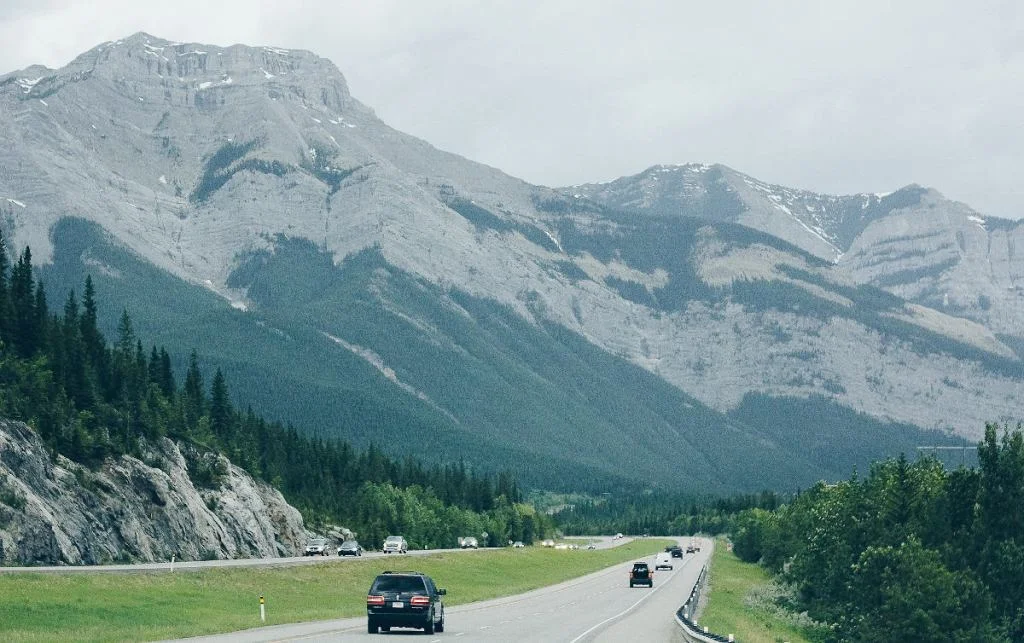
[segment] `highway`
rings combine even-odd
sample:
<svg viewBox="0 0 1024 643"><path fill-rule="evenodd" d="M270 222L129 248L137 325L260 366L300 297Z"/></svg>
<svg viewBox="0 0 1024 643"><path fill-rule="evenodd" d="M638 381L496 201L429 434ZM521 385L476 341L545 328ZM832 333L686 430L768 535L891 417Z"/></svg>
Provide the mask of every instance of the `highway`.
<svg viewBox="0 0 1024 643"><path fill-rule="evenodd" d="M365 552L361 558L352 556L340 557L336 555L336 546L330 556L323 556L235 559L200 561L186 561L103 565L26 566L18 567L0 567L0 574L7 573L121 573L171 571L195 571L213 568L240 567L280 567L326 563L331 562L342 563L347 560L360 560L370 558L381 558L387 556L400 556L396 554L384 554L380 552ZM460 549L434 549L432 550L411 550L405 555L420 556L440 553L464 551Z"/></svg>
<svg viewBox="0 0 1024 643"><path fill-rule="evenodd" d="M630 640L683 641L673 614L689 595L702 567L710 556L712 541L700 538L701 551L676 560L675 570L655 572L653 589L643 587L629 588L628 574L632 561L563 583L514 596L446 608L445 632L420 640L441 642L454 640L502 642L525 641L572 643L625 641ZM204 643L224 643L294 641L321 643L340 641L387 641L390 637L423 636L420 630L395 629L389 634L367 634L365 617L276 626L187 640ZM457 595L457 588L448 587L449 597ZM643 558L653 566L654 555ZM439 585L444 587L443 578L435 578Z"/></svg>
<svg viewBox="0 0 1024 643"><path fill-rule="evenodd" d="M333 562L342 563L348 560L357 560L398 556L379 552L365 552L361 558L352 556L340 557L336 555L336 547L332 547L330 556L323 556L233 559L201 561L185 561L100 565L69 565L0 567L0 574L14 573L133 573L167 571L195 571L213 568L242 567L282 567ZM605 536L572 538L582 540L587 539L596 541L596 548L603 549L631 542L630 538L615 540ZM406 555L419 556L474 550L450 549L409 550Z"/></svg>

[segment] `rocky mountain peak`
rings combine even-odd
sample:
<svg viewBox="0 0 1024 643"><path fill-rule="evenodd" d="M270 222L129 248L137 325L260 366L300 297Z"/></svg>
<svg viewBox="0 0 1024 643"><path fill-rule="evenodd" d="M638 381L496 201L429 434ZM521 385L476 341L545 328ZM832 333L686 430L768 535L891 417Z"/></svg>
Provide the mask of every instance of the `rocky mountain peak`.
<svg viewBox="0 0 1024 643"><path fill-rule="evenodd" d="M332 62L305 50L292 50L274 47L235 45L223 47L199 43L180 43L140 32L123 39L103 43L80 55L65 67L57 71L36 67L12 74L7 78L22 91L22 99L44 99L72 83L94 79L106 80L118 92L141 102L177 102L198 105L224 101L223 92L236 87L258 87L275 99L289 94L340 113L367 109L352 98L343 74Z"/></svg>

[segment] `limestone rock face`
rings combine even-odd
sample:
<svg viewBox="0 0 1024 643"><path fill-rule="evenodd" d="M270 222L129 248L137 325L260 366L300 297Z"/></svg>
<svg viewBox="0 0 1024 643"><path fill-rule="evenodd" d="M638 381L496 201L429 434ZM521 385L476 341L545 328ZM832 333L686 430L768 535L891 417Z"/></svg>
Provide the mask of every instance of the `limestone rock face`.
<svg viewBox="0 0 1024 643"><path fill-rule="evenodd" d="M748 394L798 398L821 396L871 417L977 437L985 421L1019 418L1024 348L1024 265L1016 251L1024 226L982 217L926 188L911 185L890 194L825 195L768 184L720 165L656 166L634 177L558 190L531 185L392 129L349 94L344 78L333 64L307 51L178 43L138 34L94 48L60 70L33 67L0 76L0 224L11 248L30 246L37 264L56 263L56 227L67 217L89 220L146 263L213 292L263 324L256 296L230 278L249 257L275 251L280 237L311 242L336 264L371 247L389 264L424 282L501 303L531 323L556 323L610 354L638 365L717 411L733 412ZM192 555L236 555L239 532L258 533L267 525L239 509L249 502L229 472L230 498L197 490L198 506L188 505L206 535L188 545ZM326 325L314 329L367 360L391 380L402 370L381 361L371 344L387 337L344 337ZM183 504L171 469L165 480L143 475L136 492ZM59 534L22 527L18 541L66 552ZM138 556L163 556L162 540L119 532L109 537L133 543ZM771 292L742 302L733 290L769 284L795 304L783 307ZM872 311L849 298L867 283L912 301L890 301L861 291L861 301L875 299ZM141 463L124 460L107 466L98 478L133 476ZM152 446L165 461L189 460L179 447ZM117 273L79 249L84 263L95 273ZM459 408L438 408L445 417L458 418ZM74 467L58 461L56 467L73 476ZM166 517L162 530L182 528ZM686 294L711 289L718 293L699 297ZM14 540L1 543L11 557ZM696 218L702 230L688 234Z"/></svg>
<svg viewBox="0 0 1024 643"><path fill-rule="evenodd" d="M172 555L181 560L291 556L299 553L307 538L301 515L272 487L254 479L219 455L199 454L166 438L148 446L143 461L130 456L109 460L95 472L60 455L54 463L40 438L24 423L0 420L0 565L43 564L91 564L133 561L151 562L169 560ZM189 476L189 465L205 458L222 474L214 488L197 488Z"/></svg>

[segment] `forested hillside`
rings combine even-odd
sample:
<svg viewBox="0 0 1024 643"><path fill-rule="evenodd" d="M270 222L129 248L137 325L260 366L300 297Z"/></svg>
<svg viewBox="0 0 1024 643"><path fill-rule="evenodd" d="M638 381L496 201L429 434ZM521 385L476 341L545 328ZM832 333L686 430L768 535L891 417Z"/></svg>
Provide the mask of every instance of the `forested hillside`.
<svg viewBox="0 0 1024 643"><path fill-rule="evenodd" d="M38 432L55 458L57 454L94 467L108 457L126 454L142 458L141 444L166 437L190 443L200 452L220 452L255 476L277 486L313 526L335 522L352 529L372 548L388 533L402 532L414 547L454 546L458 535L487 533L494 545L509 539L530 541L545 530L544 520L522 498L512 474L485 475L461 462L428 466L410 456L402 459L387 456L374 446L359 451L345 442L312 438L292 427L266 421L251 410L235 409L224 374L218 369L208 385L194 355L179 387L168 351L152 346L147 350L135 332L128 311L123 312L115 341L110 345L97 326L97 306L91 278L86 278L81 300L73 290L65 296L61 315L51 312L45 285L34 277L31 250L26 247L12 266L0 237L0 417L23 420ZM197 485L216 487L224 473L213 458L198 458L189 463L189 474Z"/></svg>
<svg viewBox="0 0 1024 643"><path fill-rule="evenodd" d="M746 561L758 561L795 587L797 608L830 625L837 641L1023 641L1024 633L1024 437L1019 426L1013 431L990 424L978 449L979 467L948 470L930 457L912 463L901 457L876 463L866 477L855 477L837 484L818 484L776 510L750 509L737 516L734 534L735 552Z"/></svg>

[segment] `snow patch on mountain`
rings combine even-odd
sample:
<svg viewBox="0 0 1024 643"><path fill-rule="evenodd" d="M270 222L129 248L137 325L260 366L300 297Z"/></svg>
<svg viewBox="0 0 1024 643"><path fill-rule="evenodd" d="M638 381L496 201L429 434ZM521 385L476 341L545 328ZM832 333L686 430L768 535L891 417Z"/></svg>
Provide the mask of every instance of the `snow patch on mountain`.
<svg viewBox="0 0 1024 643"><path fill-rule="evenodd" d="M433 408L443 414L457 424L460 423L452 414L435 403L427 394L400 380L395 371L384 362L383 358L371 349L350 343L339 337L330 334L326 332L321 332L325 337L367 362L381 373L387 379L407 393L428 404Z"/></svg>

